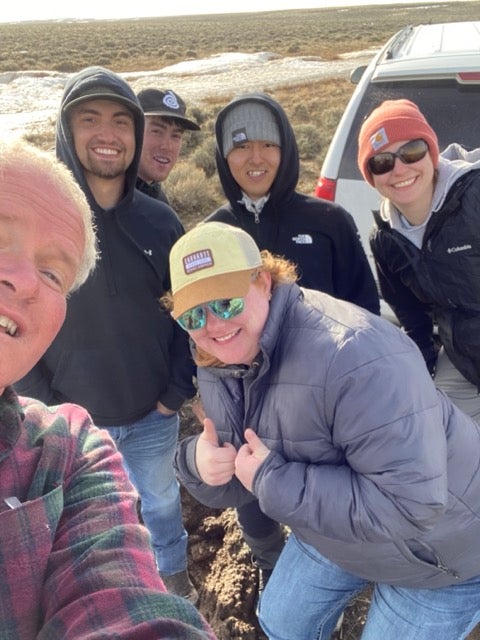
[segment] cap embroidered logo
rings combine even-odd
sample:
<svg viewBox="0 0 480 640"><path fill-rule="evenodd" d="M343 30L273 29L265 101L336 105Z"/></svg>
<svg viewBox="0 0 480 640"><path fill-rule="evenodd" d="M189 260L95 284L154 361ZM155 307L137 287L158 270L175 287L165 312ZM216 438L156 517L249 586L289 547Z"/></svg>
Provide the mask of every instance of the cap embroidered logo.
<svg viewBox="0 0 480 640"><path fill-rule="evenodd" d="M214 265L214 261L212 253L210 249L206 249L204 250L195 252L184 257L183 259L184 271L186 275L191 274L203 269L212 267Z"/></svg>

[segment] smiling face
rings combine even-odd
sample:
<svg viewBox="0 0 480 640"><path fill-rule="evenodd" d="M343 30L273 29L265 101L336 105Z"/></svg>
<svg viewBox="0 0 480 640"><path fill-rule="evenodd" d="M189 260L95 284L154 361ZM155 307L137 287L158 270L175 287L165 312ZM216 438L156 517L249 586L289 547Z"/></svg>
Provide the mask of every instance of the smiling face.
<svg viewBox="0 0 480 640"><path fill-rule="evenodd" d="M269 193L278 171L281 159L281 148L273 142L255 140L246 142L232 149L227 157L227 163L233 177L239 186L251 199L255 200L265 196Z"/></svg>
<svg viewBox="0 0 480 640"><path fill-rule="evenodd" d="M399 158L395 159L394 169L384 174L372 176L375 187L382 196L389 199L407 219L412 224L421 224L429 214L433 194L435 169L429 152L425 157L417 162L405 165ZM385 147L382 151L395 152L409 140L403 140Z"/></svg>
<svg viewBox="0 0 480 640"><path fill-rule="evenodd" d="M174 119L157 116L146 116L145 121L145 130L142 151L138 173L140 177L147 183L164 181L168 176L175 165L181 150L184 129L179 122Z"/></svg>
<svg viewBox="0 0 480 640"><path fill-rule="evenodd" d="M44 170L33 168L28 175L28 189L25 172L13 167L5 168L0 180L0 394L7 385L15 383L33 367L51 343L62 325L66 310L66 296L74 281L81 262L85 243L84 226L78 209L72 200L60 193Z"/></svg>
<svg viewBox="0 0 480 640"><path fill-rule="evenodd" d="M124 174L134 159L135 147L135 128L133 114L128 108L116 101L102 100L89 100L72 107L69 121L76 153L83 168L88 181L97 179L104 180L119 180L123 186Z"/></svg>
<svg viewBox="0 0 480 640"><path fill-rule="evenodd" d="M250 365L260 350L259 341L268 316L271 285L271 275L267 272L262 271L251 285L244 299L244 311L230 320L223 320L214 315L207 307L207 322L204 328L188 333L199 348L226 364L243 364Z"/></svg>

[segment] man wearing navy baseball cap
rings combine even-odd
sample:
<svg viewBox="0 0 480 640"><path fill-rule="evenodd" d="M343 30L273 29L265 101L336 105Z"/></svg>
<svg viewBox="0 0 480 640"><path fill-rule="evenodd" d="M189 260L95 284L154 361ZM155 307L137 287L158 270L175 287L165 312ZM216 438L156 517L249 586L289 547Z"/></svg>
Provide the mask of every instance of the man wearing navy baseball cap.
<svg viewBox="0 0 480 640"><path fill-rule="evenodd" d="M148 88L140 91L137 95L145 115L145 127L143 145L138 173L137 188L150 196L169 204L168 199L160 184L167 178L177 161L181 150L184 130L197 131L201 128L197 123L186 117L186 105L182 98L172 90Z"/></svg>

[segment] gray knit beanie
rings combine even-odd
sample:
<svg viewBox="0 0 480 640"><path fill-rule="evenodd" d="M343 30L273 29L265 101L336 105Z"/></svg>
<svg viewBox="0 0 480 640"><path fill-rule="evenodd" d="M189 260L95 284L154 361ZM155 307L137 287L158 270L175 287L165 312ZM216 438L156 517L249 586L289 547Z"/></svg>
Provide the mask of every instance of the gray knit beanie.
<svg viewBox="0 0 480 640"><path fill-rule="evenodd" d="M257 102L242 102L237 105L233 106L226 116L222 124L223 154L226 159L232 149L248 141L262 140L274 143L280 146L280 134L278 126L273 113L267 106Z"/></svg>

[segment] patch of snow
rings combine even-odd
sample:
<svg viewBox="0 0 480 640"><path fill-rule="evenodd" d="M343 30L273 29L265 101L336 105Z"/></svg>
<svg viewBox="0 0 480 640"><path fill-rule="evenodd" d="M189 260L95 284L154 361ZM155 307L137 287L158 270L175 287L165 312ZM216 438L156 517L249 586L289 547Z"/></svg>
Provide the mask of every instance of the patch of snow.
<svg viewBox="0 0 480 640"><path fill-rule="evenodd" d="M214 96L229 98L239 93L254 91L267 91L286 84L319 80L323 78L342 76L348 77L352 69L352 58L358 65L370 61L374 52L361 51L335 61L325 61L314 56L298 57L281 57L270 52L249 53L229 52L198 60L187 60L155 71L123 73L118 74L128 81L136 92L148 86L174 89L190 103ZM27 131L38 130L50 124L56 117L66 81L72 74L50 71L0 72L0 128L3 138L22 135Z"/></svg>

